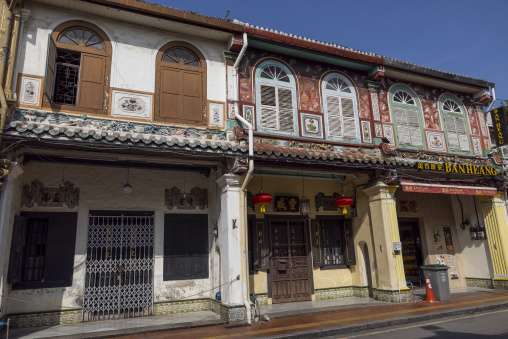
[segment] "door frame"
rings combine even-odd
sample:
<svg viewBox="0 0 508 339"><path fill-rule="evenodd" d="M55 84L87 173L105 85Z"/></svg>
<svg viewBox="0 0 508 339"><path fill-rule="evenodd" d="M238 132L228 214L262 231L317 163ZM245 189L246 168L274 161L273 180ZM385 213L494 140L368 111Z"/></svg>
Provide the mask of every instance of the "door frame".
<svg viewBox="0 0 508 339"><path fill-rule="evenodd" d="M312 253L310 237L310 218L306 216L298 215L280 215L266 214L264 218L266 223L269 234L269 260L271 265L272 258L272 254L270 220L300 220L304 222L304 237L307 249L307 260L309 281L310 293L311 295L315 294L314 287L313 270L311 254ZM268 298L272 298L272 276L270 267L267 272Z"/></svg>

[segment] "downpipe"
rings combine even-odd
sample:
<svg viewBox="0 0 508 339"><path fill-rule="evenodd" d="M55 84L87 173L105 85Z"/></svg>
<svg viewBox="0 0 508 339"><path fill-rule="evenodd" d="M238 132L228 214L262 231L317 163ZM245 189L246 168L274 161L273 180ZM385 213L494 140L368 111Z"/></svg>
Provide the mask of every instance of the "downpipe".
<svg viewBox="0 0 508 339"><path fill-rule="evenodd" d="M12 25L12 9L16 4L18 0L12 0L8 7L5 0L1 1L1 6L7 7L2 18L2 27L5 31L0 42L1 61L0 70L0 137L0 143L1 140L6 121L8 107L5 95L4 88L4 81L5 69L7 65L8 59L8 46L10 38Z"/></svg>
<svg viewBox="0 0 508 339"><path fill-rule="evenodd" d="M243 33L243 46L233 66L234 100L235 118L248 128L249 155L248 170L244 181L240 189L240 198L242 202L242 229L244 233L244 243L246 254L248 250L248 231L246 197L246 188L251 179L254 168L254 161L252 160L253 152L253 137L252 124L251 124L239 114L239 99L238 76L238 66L248 46L247 34ZM248 255L245 255L245 262L243 266L243 272L245 284L246 287L243 290L244 298L244 304L246 311L247 324L251 324L251 316L252 318L249 296L249 278Z"/></svg>

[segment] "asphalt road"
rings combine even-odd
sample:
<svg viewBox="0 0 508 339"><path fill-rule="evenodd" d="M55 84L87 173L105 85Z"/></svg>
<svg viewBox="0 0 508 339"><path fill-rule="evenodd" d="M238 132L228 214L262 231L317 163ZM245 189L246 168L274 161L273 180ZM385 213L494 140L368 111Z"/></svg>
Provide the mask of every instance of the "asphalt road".
<svg viewBox="0 0 508 339"><path fill-rule="evenodd" d="M389 339L409 339L432 338L460 339L475 338L508 338L508 310L504 309L502 310L492 311L468 315L464 315L436 320L383 328L367 331L354 333L342 336L338 335L326 338L342 338Z"/></svg>

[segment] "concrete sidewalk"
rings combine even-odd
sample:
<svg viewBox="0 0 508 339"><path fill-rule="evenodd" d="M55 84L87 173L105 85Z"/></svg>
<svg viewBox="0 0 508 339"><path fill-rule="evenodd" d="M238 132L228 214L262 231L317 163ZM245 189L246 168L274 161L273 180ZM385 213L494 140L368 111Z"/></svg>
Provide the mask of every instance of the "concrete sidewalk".
<svg viewBox="0 0 508 339"><path fill-rule="evenodd" d="M381 302L366 298L344 298L320 301L263 306L261 314L268 314L272 320L264 323L254 323L250 326L229 326L224 324L217 315L209 311L141 318L135 318L89 323L72 324L49 327L19 329L11 330L11 339L18 338L116 338L225 338L239 337L246 338L262 337L285 338L312 338L340 334L451 316L484 311L499 308L508 307L508 291L470 288L452 291L452 297L450 301L433 304L418 302L403 304L394 304ZM422 291L416 291L415 300L422 300Z"/></svg>

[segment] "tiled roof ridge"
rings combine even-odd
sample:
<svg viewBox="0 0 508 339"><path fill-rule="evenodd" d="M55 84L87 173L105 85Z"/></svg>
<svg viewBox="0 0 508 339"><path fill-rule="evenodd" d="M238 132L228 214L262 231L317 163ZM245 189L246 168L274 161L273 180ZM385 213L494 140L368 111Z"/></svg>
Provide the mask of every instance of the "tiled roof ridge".
<svg viewBox="0 0 508 339"><path fill-rule="evenodd" d="M349 52L380 58L384 60L384 65L391 64L395 61L395 62L399 62L414 68L420 68L426 70L447 74L452 76L461 77L473 80L479 80L487 82L489 81L485 79L476 78L460 74L445 71L400 60L384 56L377 53L367 52L344 46L339 44L331 43L300 36L295 34L288 33L274 29L266 28L261 26L257 26L234 19L232 22L234 23L243 25L245 27L249 27L279 35L293 38L308 42L316 43L317 44L335 48Z"/></svg>

